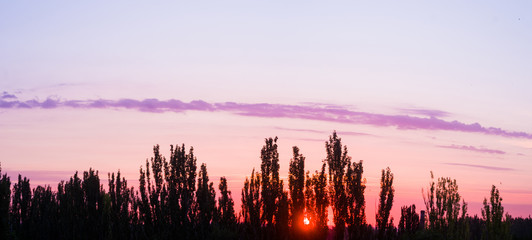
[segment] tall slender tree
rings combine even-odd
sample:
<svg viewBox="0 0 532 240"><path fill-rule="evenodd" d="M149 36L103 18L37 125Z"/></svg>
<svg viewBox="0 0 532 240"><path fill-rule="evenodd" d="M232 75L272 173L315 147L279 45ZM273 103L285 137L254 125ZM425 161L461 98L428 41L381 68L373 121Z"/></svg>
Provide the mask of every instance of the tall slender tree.
<svg viewBox="0 0 532 240"><path fill-rule="evenodd" d="M10 234L9 219L9 207L11 199L11 182L9 177L4 173L2 176L2 170L0 164L0 239L7 239Z"/></svg>
<svg viewBox="0 0 532 240"><path fill-rule="evenodd" d="M227 181L226 177L221 177L219 185L220 195L218 199L218 203L219 221L222 226L226 227L234 225L236 221L234 206L234 202L231 195L231 191L228 188Z"/></svg>
<svg viewBox="0 0 532 240"><path fill-rule="evenodd" d="M344 237L345 225L348 213L347 206L345 179L346 166L350 163L350 158L347 154L347 146L342 147L341 138L338 137L335 130L329 138L329 141L325 144L327 155L326 161L329 169L329 189L330 199L333 211L333 219L335 226L335 239L343 239Z"/></svg>
<svg viewBox="0 0 532 240"><path fill-rule="evenodd" d="M131 218L129 210L131 205L132 194L132 190L127 188L127 182L125 178L121 178L121 173L118 171L115 178L115 173L108 174L109 179L108 184L110 211L111 232L114 239L125 239L129 238L130 234L130 224Z"/></svg>
<svg viewBox="0 0 532 240"><path fill-rule="evenodd" d="M315 209L316 227L319 233L318 236L324 237L324 234L326 234L328 229L328 214L329 200L328 195L329 197L327 186L327 175L325 171L326 165L324 162L321 169L319 173L316 171L312 179L314 195L315 199L314 203Z"/></svg>
<svg viewBox="0 0 532 240"><path fill-rule="evenodd" d="M265 139L265 144L262 148L261 153L261 161L262 159L261 168L261 208L262 206L261 222L269 228L273 227L274 221L274 216L276 216L278 207L277 203L282 192L279 175L279 159L277 141L277 137L273 138L269 138Z"/></svg>
<svg viewBox="0 0 532 240"><path fill-rule="evenodd" d="M207 238L208 234L207 234L210 230L210 225L216 210L215 190L212 182L209 182L209 179L206 164L203 163L200 168L198 180L196 193L197 209L197 214L199 229L200 238Z"/></svg>
<svg viewBox="0 0 532 240"><path fill-rule="evenodd" d="M18 182L14 184L13 191L13 196L12 203L11 214L13 229L21 238L25 239L29 239L30 222L31 194L30 181L25 176L23 179L19 173L18 178Z"/></svg>
<svg viewBox="0 0 532 240"><path fill-rule="evenodd" d="M362 177L363 173L362 159L358 163L354 162L348 165L346 177L346 190L348 210L348 215L347 222L349 233L351 239L358 239L362 238L366 228L365 201L364 193L366 186L366 179Z"/></svg>
<svg viewBox="0 0 532 240"><path fill-rule="evenodd" d="M415 233L416 233L419 228L419 216L416 211L416 206L414 205L410 205L412 206L405 206L401 207L401 216L398 228L398 232L400 236L404 237L413 238Z"/></svg>
<svg viewBox="0 0 532 240"><path fill-rule="evenodd" d="M242 191L242 196L241 198L242 202L242 206L241 213L242 219L247 228L247 232L250 237L259 237L259 232L261 224L261 204L260 195L261 179L260 174L256 174L254 168L249 179L246 177Z"/></svg>
<svg viewBox="0 0 532 240"><path fill-rule="evenodd" d="M458 185L456 180L446 177L447 178L440 177L436 185L434 181L434 176L431 170L431 182L426 194L423 195L428 217L429 228L434 234L441 235L445 238L456 239L467 239L468 231L466 231L468 223L465 219L467 216L467 204L462 199L458 191ZM462 200L462 207L460 204L460 200ZM462 212L461 217L460 216L460 211Z"/></svg>
<svg viewBox="0 0 532 240"><path fill-rule="evenodd" d="M484 198L482 211L482 217L485 222L485 228L483 234L483 239L489 239L487 240L498 239L511 239L508 216L504 216L504 208L502 205L502 197L500 197L499 190L493 184L492 186L489 204L486 198Z"/></svg>
<svg viewBox="0 0 532 240"><path fill-rule="evenodd" d="M381 188L379 199L378 211L376 215L376 222L378 234L378 239L386 239L390 238L391 231L393 230L393 216L389 221L390 213L393 204L394 194L393 179L394 177L389 167L387 167L386 170L382 169L381 184L380 182Z"/></svg>
<svg viewBox="0 0 532 240"><path fill-rule="evenodd" d="M293 148L293 157L290 162L289 173L289 178L290 204L290 221L291 225L297 232L301 231L303 224L305 205L305 197L304 193L305 187L305 157L299 153L299 148L295 146Z"/></svg>

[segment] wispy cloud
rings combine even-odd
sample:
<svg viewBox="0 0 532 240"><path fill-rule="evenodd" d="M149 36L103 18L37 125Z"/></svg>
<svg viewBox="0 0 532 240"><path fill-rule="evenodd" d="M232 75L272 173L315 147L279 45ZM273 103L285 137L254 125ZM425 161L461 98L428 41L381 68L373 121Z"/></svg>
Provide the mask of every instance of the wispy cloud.
<svg viewBox="0 0 532 240"><path fill-rule="evenodd" d="M302 129L292 128L278 127L274 127L274 129L288 131L305 132L314 133L323 134L328 132L318 130L308 129Z"/></svg>
<svg viewBox="0 0 532 240"><path fill-rule="evenodd" d="M16 99L17 97L15 95L11 94L7 93L9 92L4 91L0 97L0 99Z"/></svg>
<svg viewBox="0 0 532 240"><path fill-rule="evenodd" d="M410 114L421 115L431 117L446 117L450 115L448 112L443 111L439 110L427 109L400 109L401 112L405 114Z"/></svg>
<svg viewBox="0 0 532 240"><path fill-rule="evenodd" d="M149 99L139 100L131 99L109 100L104 99L92 100L62 100L58 98L49 98L43 101L35 100L22 101L17 99L0 99L0 108L58 108L62 107L81 108L122 109L129 109L147 112L158 112L215 111L229 112L238 115L271 118L287 118L315 120L351 124L361 124L382 127L395 127L402 130L433 130L466 132L500 136L532 139L532 133L511 131L493 127L485 127L478 123L464 123L456 120L452 121L445 120L435 117L421 117L405 115L391 115L374 113L350 110L342 106L335 107L315 105L311 106L307 105L274 104L266 103L242 103L228 102L210 103L199 100L188 102L184 102L174 99L167 100Z"/></svg>
<svg viewBox="0 0 532 240"><path fill-rule="evenodd" d="M506 154L506 152L500 150L492 149L485 148L481 147L468 146L462 145L456 145L452 144L454 145L440 145L437 147L444 148L455 149L469 151L479 152L493 154Z"/></svg>
<svg viewBox="0 0 532 240"><path fill-rule="evenodd" d="M482 165L469 164L457 163L444 163L445 165L460 166L468 167L485 169L489 170L502 171L513 171L516 169L510 168L498 167Z"/></svg>

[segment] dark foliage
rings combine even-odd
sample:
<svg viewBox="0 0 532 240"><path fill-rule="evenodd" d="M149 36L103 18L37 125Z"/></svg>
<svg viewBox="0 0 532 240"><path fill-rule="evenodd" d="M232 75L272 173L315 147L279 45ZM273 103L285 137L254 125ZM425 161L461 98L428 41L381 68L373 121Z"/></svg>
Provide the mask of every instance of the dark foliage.
<svg viewBox="0 0 532 240"><path fill-rule="evenodd" d="M393 175L388 168L382 172L378 211L376 216L377 224L374 228L366 223L365 196L366 180L363 176L362 161L351 163L351 159L337 134L333 132L325 146L327 156L318 172L305 171L305 159L297 147L293 147L293 157L289 164L288 190L284 190L284 184L279 175L279 157L277 149L277 138L267 138L261 152L261 172L253 170L242 188L242 205L239 217L235 215L234 203L225 177L220 178L218 199L213 184L209 179L206 165L202 163L198 173L193 148L186 151L185 146L172 146L168 161L160 152L158 145L153 148L154 155L139 169L139 189L129 188L126 179L118 172L108 174L108 188L105 192L97 171L90 169L80 176L77 171L68 181L61 181L54 192L50 186L38 186L32 189L28 178L19 175L17 181L11 187L11 179L0 169L0 239L332 239L532 239L532 218L513 218L505 213L501 197L497 188L493 185L489 200L485 199L481 218L467 216L467 205L458 192L457 181L440 177L436 183L433 179L423 195L427 213L427 220L422 222L414 205L402 207L398 230L393 225L393 218L390 214L394 198ZM334 228L328 228L328 207L332 207Z"/></svg>

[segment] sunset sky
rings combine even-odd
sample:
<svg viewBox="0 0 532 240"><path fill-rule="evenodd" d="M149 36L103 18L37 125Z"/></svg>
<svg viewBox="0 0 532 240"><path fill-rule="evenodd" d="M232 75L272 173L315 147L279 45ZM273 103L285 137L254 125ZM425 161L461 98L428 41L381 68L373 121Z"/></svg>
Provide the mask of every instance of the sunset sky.
<svg viewBox="0 0 532 240"><path fill-rule="evenodd" d="M326 155L325 142L335 129L354 160L364 160L364 175L367 180L366 198L368 222L374 225L381 170L389 166L394 174L395 200L392 215L398 222L401 206L413 204L424 210L421 189L428 187L431 169L436 177L450 177L457 180L460 193L469 204L469 215L480 214L481 203L494 184L500 190L505 208L511 215L527 217L532 214L532 33L532 3L528 1L448 1L437 3L413 1L390 2L334 1L269 1L133 2L129 1L43 2L3 1L0 5L0 159L2 170L14 179L19 173L30 178L32 187L48 183L55 188L60 180L66 180L76 172L96 168L106 186L108 172L121 170L132 186L138 184L139 167L151 156L153 145L160 144L164 156L169 156L170 143L193 146L199 163L207 163L210 178L217 184L220 176L226 176L239 211L241 187L253 168L260 168L260 151L265 138L278 136L282 176L286 178L292 147L297 145L306 159L306 170L317 171Z"/></svg>

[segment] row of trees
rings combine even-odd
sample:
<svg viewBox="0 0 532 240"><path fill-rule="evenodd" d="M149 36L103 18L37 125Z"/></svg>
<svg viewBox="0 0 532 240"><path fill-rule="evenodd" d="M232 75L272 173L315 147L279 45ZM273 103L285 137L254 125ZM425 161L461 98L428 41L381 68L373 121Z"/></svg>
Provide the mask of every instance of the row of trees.
<svg viewBox="0 0 532 240"><path fill-rule="evenodd" d="M435 183L433 175L428 188L423 193L426 211L416 212L416 205L402 206L399 226L394 226L390 213L394 199L393 174L389 168L383 169L380 181L381 187L375 227L366 222L365 199L366 180L363 176L363 161L353 162L340 138L334 131L325 144L327 156L319 170L312 172L305 170L305 158L297 147L293 147L293 157L289 162L288 188L278 174L280 169L277 138L267 138L261 150L261 160L260 171L252 170L251 174L245 181L241 194L242 205L240 213L235 212L233 199L225 177L221 177L218 187L218 198L213 183L209 178L206 164L201 164L198 172L193 147L186 151L185 146L171 146L169 159L165 158L159 151L159 146L153 147L154 156L139 169L139 189L130 188L120 172L108 174L107 192L103 187L98 172L91 169L80 177L77 172L67 181L61 181L55 192L48 186L31 189L29 179L20 176L11 189L11 179L0 171L0 239L237 239L475 239L506 239L532 236L532 219L513 219L505 213L499 191L493 186L490 199L485 199L481 218L467 216L467 205L460 195L456 181L449 178L439 178ZM328 228L329 209L331 209L334 228Z"/></svg>

